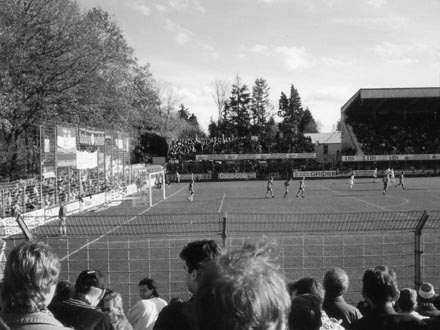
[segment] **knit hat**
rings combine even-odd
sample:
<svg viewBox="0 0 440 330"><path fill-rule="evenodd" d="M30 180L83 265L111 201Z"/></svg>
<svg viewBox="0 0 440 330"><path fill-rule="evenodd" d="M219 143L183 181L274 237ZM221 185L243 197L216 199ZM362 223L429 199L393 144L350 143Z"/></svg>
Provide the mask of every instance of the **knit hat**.
<svg viewBox="0 0 440 330"><path fill-rule="evenodd" d="M428 300L429 300L435 297L435 291L433 285L427 282L424 282L420 287L418 292L421 299L422 298Z"/></svg>
<svg viewBox="0 0 440 330"><path fill-rule="evenodd" d="M85 294L88 293L91 287L97 287L95 288L105 289L105 279L102 273L98 270L85 270L80 273L76 281L75 287L76 291L76 292Z"/></svg>

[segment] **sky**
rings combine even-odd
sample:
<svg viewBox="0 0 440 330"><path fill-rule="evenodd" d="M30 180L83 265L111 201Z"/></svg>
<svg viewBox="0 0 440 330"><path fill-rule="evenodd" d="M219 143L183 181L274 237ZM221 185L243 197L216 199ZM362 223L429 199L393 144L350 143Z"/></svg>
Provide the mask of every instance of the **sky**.
<svg viewBox="0 0 440 330"><path fill-rule="evenodd" d="M264 77L270 88L270 99L276 113L281 92L289 95L292 83L298 91L304 108L308 107L319 126L321 132L332 132L340 118L340 108L361 88L426 87L440 87L440 0L81 0L76 0L83 10L97 6L108 12L122 30L127 41L141 64L149 64L154 79L172 86L180 104L196 115L202 128L206 131L211 119L217 121L218 113L212 94L212 82L218 79L232 84L238 76L251 90L256 79Z"/></svg>

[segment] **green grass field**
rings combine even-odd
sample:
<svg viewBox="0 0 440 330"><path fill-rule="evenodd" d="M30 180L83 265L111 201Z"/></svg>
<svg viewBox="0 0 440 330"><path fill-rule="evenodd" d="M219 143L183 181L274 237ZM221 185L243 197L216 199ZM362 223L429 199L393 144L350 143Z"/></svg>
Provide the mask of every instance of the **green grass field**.
<svg viewBox="0 0 440 330"><path fill-rule="evenodd" d="M190 214L223 212L238 213L280 213L284 214L364 212L426 210L435 210L440 208L440 177L428 178L405 178L405 190L392 184L387 195L382 194L383 186L380 180L375 183L369 178L356 179L352 190L348 190L348 179L306 180L306 198L295 198L298 187L299 180L292 181L288 197L284 200L284 181L275 181L273 187L275 199L266 199L266 181L205 182L195 183L195 191L194 202L187 202L188 192L187 183L173 184L167 189L168 198L148 211L149 214ZM137 214L145 207L141 205L133 208L131 204L125 207L112 208L99 213L102 214ZM154 195L160 195L157 190Z"/></svg>
<svg viewBox="0 0 440 330"><path fill-rule="evenodd" d="M139 196L112 203L101 209L68 219L68 232L73 233L73 229L81 229L81 233L61 238L48 235L45 240L56 249L62 260L62 278L74 281L80 271L89 268L99 268L107 274L110 287L123 294L126 307L130 306L138 299L137 282L146 275L159 281L164 298L187 295L183 281L182 265L178 255L182 247L191 240L208 237L214 238L221 242L217 229L223 212L244 218L250 215L266 214L275 215L273 226L283 225L283 214L288 222L295 218L287 215L296 214L311 219L320 214L349 214L344 218L350 220L350 213L361 213L365 214L392 211L438 210L440 203L440 178L405 178L406 189L390 187L388 195L382 195L382 184L379 180L374 184L371 179L356 179L353 189L348 190L348 179L306 180L306 198L295 198L299 180L292 181L288 198L283 198L285 181L274 181L275 198L266 198L266 181L196 182L194 201L188 202L188 183L173 184L167 188L167 199L161 199L161 190L154 190L153 207L149 207L145 196ZM348 299L353 303L360 299L360 279L365 269L380 264L386 264L396 269L401 285L412 286L414 279L414 234L406 231L365 233L332 231L328 233L303 233L288 232L269 236L277 241L280 247L279 260L288 280L294 280L304 276L311 276L321 280L326 269L333 266L343 267L352 279ZM245 239L262 237L263 233L253 234L256 218L250 218L254 220L241 224L240 235L229 236L226 246L239 246ZM438 279L440 262L429 268L429 276ZM439 251L438 239L433 242L432 249ZM214 226L212 232L204 232L208 225Z"/></svg>

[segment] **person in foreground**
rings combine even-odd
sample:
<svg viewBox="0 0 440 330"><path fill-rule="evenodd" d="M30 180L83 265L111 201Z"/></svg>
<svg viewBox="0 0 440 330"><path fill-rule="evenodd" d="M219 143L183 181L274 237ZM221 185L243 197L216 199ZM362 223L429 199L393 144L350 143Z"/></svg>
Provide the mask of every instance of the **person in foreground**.
<svg viewBox="0 0 440 330"><path fill-rule="evenodd" d="M123 307L122 295L109 289L107 289L104 297L102 300L103 306L102 310L109 318L115 330L133 330L133 328L129 321L125 315Z"/></svg>
<svg viewBox="0 0 440 330"><path fill-rule="evenodd" d="M289 330L319 330L322 325L322 317L321 310L322 301L320 297L314 294L303 294L293 298L291 304L291 310L289 316Z"/></svg>
<svg viewBox="0 0 440 330"><path fill-rule="evenodd" d="M371 311L361 319L353 323L352 330L413 330L426 329L426 323L409 314L400 314L395 311L392 304L399 298L399 292L395 278L386 267L380 269L376 267L375 269L366 270L363 276L363 283L362 294Z"/></svg>
<svg viewBox="0 0 440 330"><path fill-rule="evenodd" d="M139 291L141 300L140 300L132 307L130 309L127 316L130 322L135 330L152 330L153 328L159 313L167 304L167 302L161 298L160 298L158 290L157 285L153 279L147 278L143 278L139 283Z"/></svg>
<svg viewBox="0 0 440 330"><path fill-rule="evenodd" d="M206 263L218 257L220 249L214 240L199 240L188 243L182 250L179 257L182 259L186 285L191 294L195 294L199 287L198 283L199 277ZM161 310L155 323L153 329L158 330L196 330L193 309L193 296L187 302L180 299L172 299L173 302L171 302Z"/></svg>
<svg viewBox="0 0 440 330"><path fill-rule="evenodd" d="M266 330L283 330L287 328L287 320L290 309L290 298L286 289L286 282L278 267L270 257L274 249L266 242L260 241L256 243L245 243L242 248L224 253L217 259L207 264L203 270L195 297L195 311L198 330L246 330L251 329Z"/></svg>
<svg viewBox="0 0 440 330"><path fill-rule="evenodd" d="M47 308L51 301L54 295L58 278L60 271L60 263L58 258L49 246L40 242L25 242L15 247L11 252L7 260L4 272L4 276L1 297L1 316L10 329L17 330L58 330L65 329L61 323L54 318Z"/></svg>
<svg viewBox="0 0 440 330"><path fill-rule="evenodd" d="M324 284L325 294L323 308L327 315L338 320L342 320L342 326L347 330L351 329L351 324L362 317L362 315L357 308L345 302L343 295L347 292L349 284L349 279L345 271L338 267L334 267L326 272L323 283Z"/></svg>
<svg viewBox="0 0 440 330"><path fill-rule="evenodd" d="M101 299L103 298L106 292L105 285L105 280L103 274L98 270L85 270L80 273L75 284L74 297L67 300L55 306L52 310L56 318L62 322L66 326L74 328L76 330L114 330L114 329L108 316L96 308Z"/></svg>

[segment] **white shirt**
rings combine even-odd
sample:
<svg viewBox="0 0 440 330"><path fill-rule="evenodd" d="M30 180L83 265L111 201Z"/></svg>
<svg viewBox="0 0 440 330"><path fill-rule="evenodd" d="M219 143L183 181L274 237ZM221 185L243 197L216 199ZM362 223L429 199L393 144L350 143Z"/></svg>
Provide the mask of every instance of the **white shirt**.
<svg viewBox="0 0 440 330"><path fill-rule="evenodd" d="M134 330L152 330L153 328L159 313L167 304L167 302L161 298L156 297L149 299L143 299L137 302L128 312L127 317L132 326Z"/></svg>

